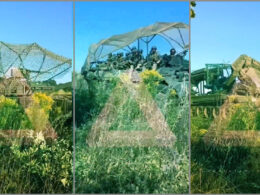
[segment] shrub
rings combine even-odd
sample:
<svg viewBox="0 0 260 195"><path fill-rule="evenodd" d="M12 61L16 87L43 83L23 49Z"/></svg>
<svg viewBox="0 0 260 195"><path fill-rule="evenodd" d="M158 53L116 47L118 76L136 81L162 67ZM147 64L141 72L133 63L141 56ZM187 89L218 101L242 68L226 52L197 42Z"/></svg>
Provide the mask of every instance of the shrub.
<svg viewBox="0 0 260 195"><path fill-rule="evenodd" d="M34 140L34 144L30 146L24 146L13 143L11 147L5 147L0 145L1 152L0 173L0 193L72 193L72 152L68 149L69 145L68 141L62 140L57 141L50 145L46 144L43 136L39 134L37 138Z"/></svg>
<svg viewBox="0 0 260 195"><path fill-rule="evenodd" d="M108 82L106 81L97 81L93 80L87 82L84 78L84 77L79 74L76 74L75 80L76 84L75 95L75 100L76 108L75 106L76 120L76 126L80 126L85 123L84 122L97 116L105 104L111 93L114 88L118 82L118 78L116 77L111 78Z"/></svg>
<svg viewBox="0 0 260 195"><path fill-rule="evenodd" d="M24 129L31 128L31 124L22 107L22 106L18 104L15 100L9 98L3 97L5 96L0 96L0 129L5 130L9 130Z"/></svg>
<svg viewBox="0 0 260 195"><path fill-rule="evenodd" d="M158 88L160 82L164 80L163 76L158 72L155 70L146 70L141 73L141 77L143 81L146 85L148 90L149 90L153 97L154 96L155 96L157 92Z"/></svg>
<svg viewBox="0 0 260 195"><path fill-rule="evenodd" d="M35 130L40 131L45 130L47 126L49 118L49 113L52 107L53 101L54 103L53 99L45 94L41 93L34 93L32 97L33 100L31 104L26 110L26 112Z"/></svg>
<svg viewBox="0 0 260 195"><path fill-rule="evenodd" d="M259 123L257 119L259 118L259 115L256 107L252 102L248 102L245 104L235 104L230 107L230 112L231 110L229 122L227 129L230 130L259 130Z"/></svg>
<svg viewBox="0 0 260 195"><path fill-rule="evenodd" d="M151 193L188 193L188 188L189 184L188 177L188 170L189 168L187 155L181 154L170 148L162 148L152 147L148 148L126 147L121 148L88 148L87 151L81 148L77 148L76 159L76 193L142 193L146 194Z"/></svg>
<svg viewBox="0 0 260 195"><path fill-rule="evenodd" d="M199 115L201 116L192 116L191 119L191 141L194 142L198 141L206 134L207 130L210 126L210 125L213 120L212 118L207 118L203 116Z"/></svg>
<svg viewBox="0 0 260 195"><path fill-rule="evenodd" d="M46 114L50 112L49 111L52 109L52 106L54 102L52 98L43 93L34 93L32 97L33 101L35 104L39 104L42 109L43 109Z"/></svg>

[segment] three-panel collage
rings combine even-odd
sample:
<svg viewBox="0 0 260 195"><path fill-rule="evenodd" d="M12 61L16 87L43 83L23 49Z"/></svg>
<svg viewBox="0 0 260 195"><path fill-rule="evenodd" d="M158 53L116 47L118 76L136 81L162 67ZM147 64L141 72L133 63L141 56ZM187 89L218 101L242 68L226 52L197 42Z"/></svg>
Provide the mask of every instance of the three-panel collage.
<svg viewBox="0 0 260 195"><path fill-rule="evenodd" d="M83 1L72 1L0 1L1 28L0 33L0 194L260 194L260 10L260 1Z"/></svg>

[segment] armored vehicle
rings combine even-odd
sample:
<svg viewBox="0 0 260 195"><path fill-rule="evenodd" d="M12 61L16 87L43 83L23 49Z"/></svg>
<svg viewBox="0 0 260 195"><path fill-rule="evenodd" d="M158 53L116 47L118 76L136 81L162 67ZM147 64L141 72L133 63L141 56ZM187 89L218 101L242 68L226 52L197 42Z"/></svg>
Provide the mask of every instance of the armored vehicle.
<svg viewBox="0 0 260 195"><path fill-rule="evenodd" d="M123 34L113 36L107 39L104 39L97 43L90 46L86 60L81 72L88 82L95 80L100 81L108 80L112 77L127 71L131 70L133 74L131 80L136 83L140 81L138 74L145 70L156 70L165 78L164 83L170 87L176 89L177 92L180 93L181 84L189 79L188 72L189 74L189 62L187 53L189 48L189 33L188 25L181 23L167 23L159 22L152 25L138 29L134 31Z"/></svg>

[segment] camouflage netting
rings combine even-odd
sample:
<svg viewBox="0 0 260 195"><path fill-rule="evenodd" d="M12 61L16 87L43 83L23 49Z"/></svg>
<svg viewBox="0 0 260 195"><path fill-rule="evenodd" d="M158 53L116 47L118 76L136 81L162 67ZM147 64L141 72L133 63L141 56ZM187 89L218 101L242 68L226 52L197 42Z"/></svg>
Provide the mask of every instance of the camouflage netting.
<svg viewBox="0 0 260 195"><path fill-rule="evenodd" d="M186 87L188 84L189 60L185 58L189 48L189 26L183 23L167 23L159 22L152 25L138 29L134 31L119 35L113 36L107 39L102 40L97 43L90 45L88 55L81 71L87 81L97 80L102 81L118 75L126 71L130 71L132 81L137 83L140 81L139 74L140 73L146 70L156 70L164 77L165 83L169 88L176 90L179 96L183 96L182 90L183 82L184 80Z"/></svg>
<svg viewBox="0 0 260 195"><path fill-rule="evenodd" d="M144 42L148 43L157 35L162 37L173 47L178 51L178 48L185 49L189 49L189 28L187 24L181 23L167 23L159 22L152 25L138 29L134 31L119 35L113 36L107 39L101 40L99 43L91 45L88 52L88 56L83 67L82 68L82 72L89 69L91 63L103 58L109 54L124 48L128 46L132 43L139 39Z"/></svg>
<svg viewBox="0 0 260 195"><path fill-rule="evenodd" d="M65 74L70 70L72 63L71 59L66 58L55 54L54 53L43 48L36 43L28 44L22 44L16 45L7 43L0 41L0 77L5 77L9 75L12 68L18 68L26 79L30 81L44 81L57 78Z"/></svg>
<svg viewBox="0 0 260 195"><path fill-rule="evenodd" d="M234 70L232 75L229 79L230 82L233 82L233 80L237 80L233 87L232 92L228 94L227 98L224 103L220 108L219 114L214 120L209 129L209 131L204 138L206 142L212 142L224 145L229 144L238 145L252 143L260 137L260 131L258 121L260 110L260 63L257 61L245 55L241 55L232 65L233 70Z"/></svg>

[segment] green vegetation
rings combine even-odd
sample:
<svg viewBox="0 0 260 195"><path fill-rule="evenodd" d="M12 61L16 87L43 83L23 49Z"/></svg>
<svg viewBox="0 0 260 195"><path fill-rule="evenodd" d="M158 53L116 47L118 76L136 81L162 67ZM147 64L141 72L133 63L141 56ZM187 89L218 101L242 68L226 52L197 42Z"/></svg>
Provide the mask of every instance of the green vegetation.
<svg viewBox="0 0 260 195"><path fill-rule="evenodd" d="M250 102L249 102L245 104L236 104L229 109L232 110L232 113L230 121L227 128L229 130L260 130L260 113L258 109L257 111L257 108L254 103Z"/></svg>
<svg viewBox="0 0 260 195"><path fill-rule="evenodd" d="M1 106L0 113L1 117L0 128L0 133L4 132L4 130L9 130L20 129L21 132L25 129L32 129L37 132L38 132L35 137L13 138L14 137L1 138L0 143L0 193L72 193L72 130L71 126L72 122L72 116L71 112L67 113L63 112L61 107L57 106L52 98L43 93L35 93L33 96L33 100L30 105L24 110L21 105L15 101L8 98L1 97ZM58 137L57 139L45 138L45 131L52 127L55 131ZM9 123L2 122L5 121L12 121Z"/></svg>
<svg viewBox="0 0 260 195"><path fill-rule="evenodd" d="M71 175L71 151L67 149L70 148L68 141L62 140L55 141L54 143L48 144L44 142L40 142L36 139L30 146L13 142L11 147L4 145L0 146L1 153L0 174L0 192L3 193L67 193L72 191L71 180L72 180Z"/></svg>
<svg viewBox="0 0 260 195"><path fill-rule="evenodd" d="M187 193L188 189L188 170L189 168L187 156L184 154L179 154L170 149L164 148L91 148L83 149L77 148L76 174L77 188L77 192L94 193L171 193Z"/></svg>
<svg viewBox="0 0 260 195"><path fill-rule="evenodd" d="M31 123L28 118L24 111L24 110L21 105L19 105L15 100L8 98L3 97L5 96L0 96L0 130L9 130L14 129L12 130L25 129L29 129L32 127Z"/></svg>
<svg viewBox="0 0 260 195"><path fill-rule="evenodd" d="M196 2L194 1L190 1L191 8L190 9L190 16L191 18L195 18L196 14L195 15L194 7L196 7Z"/></svg>
<svg viewBox="0 0 260 195"><path fill-rule="evenodd" d="M78 73L76 76L76 120L77 124L76 135L76 192L79 193L188 193L189 186L188 131L188 108L189 106L188 97L178 98L169 88L166 93L162 93L160 84L156 82L158 81L146 83L146 87L152 92L155 100L174 134L178 139L172 147L112 147L108 148L102 147L88 147L86 140L93 124L115 88L119 82L117 78L111 78L110 81L92 81L86 82ZM141 126L146 119L140 111L139 106L132 98L126 98L127 95L122 88L121 92L115 93L124 103L115 100L114 109L118 115L114 118L111 117L111 130L115 130L120 127L120 130L145 130L147 125Z"/></svg>
<svg viewBox="0 0 260 195"><path fill-rule="evenodd" d="M207 144L203 141L203 137L209 128L213 119L202 116L192 116L191 121L191 131L192 135L191 140L191 189L192 193L219 193L223 194L228 193L256 193L260 191L259 162L259 156L260 152L259 147L259 143L254 146L235 146L227 145L219 146ZM233 128L240 127L241 120L239 120L234 116L241 117L241 113L238 113L233 116L229 124L233 124ZM253 121L248 120L244 123L247 127ZM247 109L245 115L250 115Z"/></svg>
<svg viewBox="0 0 260 195"><path fill-rule="evenodd" d="M140 74L142 79L143 79L143 81L146 85L147 89L149 90L153 97L158 93L158 88L160 81L162 81L165 79L155 70L146 70Z"/></svg>
<svg viewBox="0 0 260 195"><path fill-rule="evenodd" d="M67 91L67 92L71 92L72 86L72 82L69 82L57 84L55 80L46 80L48 81L39 82L41 81L35 82L30 82L30 86L35 90L33 91L41 92L43 91L48 94L52 92L54 92L54 93L60 90Z"/></svg>
<svg viewBox="0 0 260 195"><path fill-rule="evenodd" d="M49 122L49 113L52 108L53 102L54 102L52 98L43 93L34 93L32 96L32 101L28 108L26 108L26 113L30 120L32 124L34 130L38 131L42 131L46 130L47 127Z"/></svg>
<svg viewBox="0 0 260 195"><path fill-rule="evenodd" d="M115 107L117 107L116 119L113 120L109 130L129 130L127 131L136 130L151 130L151 126L150 128L138 104L134 99L129 97L123 105L119 106L120 105L115 105Z"/></svg>

